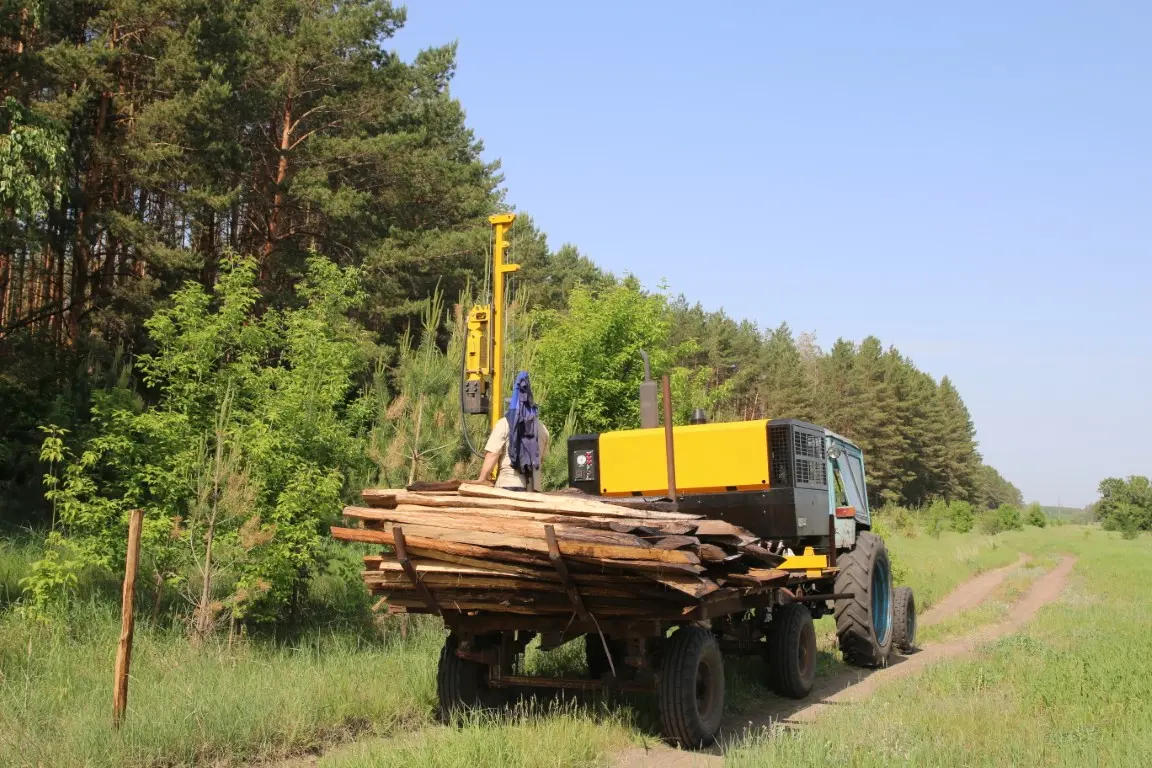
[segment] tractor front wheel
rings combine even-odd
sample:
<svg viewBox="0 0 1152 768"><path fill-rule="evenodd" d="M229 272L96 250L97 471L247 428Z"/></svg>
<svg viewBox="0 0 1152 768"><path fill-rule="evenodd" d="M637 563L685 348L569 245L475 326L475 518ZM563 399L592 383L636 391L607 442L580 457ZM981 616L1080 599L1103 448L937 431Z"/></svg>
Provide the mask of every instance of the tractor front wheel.
<svg viewBox="0 0 1152 768"><path fill-rule="evenodd" d="M766 649L770 688L779 695L797 699L805 698L811 691L815 674L815 663L817 651L815 630L811 612L804 604L794 603L777 607L769 624Z"/></svg>
<svg viewBox="0 0 1152 768"><path fill-rule="evenodd" d="M916 648L917 617L914 596L912 589L906 586L896 587L893 593L893 643L897 650L905 654L913 652Z"/></svg>

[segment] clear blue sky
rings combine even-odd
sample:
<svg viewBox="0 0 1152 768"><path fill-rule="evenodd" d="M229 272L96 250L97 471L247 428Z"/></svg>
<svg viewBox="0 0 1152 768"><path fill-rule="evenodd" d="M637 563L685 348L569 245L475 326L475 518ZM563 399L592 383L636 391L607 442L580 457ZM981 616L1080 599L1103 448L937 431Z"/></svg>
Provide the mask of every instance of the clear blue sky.
<svg viewBox="0 0 1152 768"><path fill-rule="evenodd" d="M555 247L569 241L611 272L636 274L650 288L666 278L672 291L768 327L786 321L797 331L814 331L826 349L837 337L876 335L937 377L951 375L972 411L983 455L1031 499L1078 506L1095 500L1097 481L1109 475L1152 474L1152 319L1152 3L1062 2L875 3L784 0L742 3L502 2L410 2L408 24L391 45L408 59L420 48L458 40L459 70L452 86L490 158L502 160L510 203L533 216Z"/></svg>

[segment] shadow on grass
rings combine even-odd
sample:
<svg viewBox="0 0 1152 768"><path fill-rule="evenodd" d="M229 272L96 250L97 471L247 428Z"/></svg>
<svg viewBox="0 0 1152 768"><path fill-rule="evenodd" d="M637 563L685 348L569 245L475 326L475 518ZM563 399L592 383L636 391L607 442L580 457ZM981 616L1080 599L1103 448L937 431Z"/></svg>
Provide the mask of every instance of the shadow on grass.
<svg viewBox="0 0 1152 768"><path fill-rule="evenodd" d="M747 735L788 726L795 714L814 705L828 704L831 697L869 677L875 670L861 669L845 665L834 651L820 650L817 657L817 676L812 692L804 699L796 700L776 695L767 686L768 671L766 661L757 655L725 657L726 696L725 712L717 745L704 752L720 754ZM592 716L611 716L617 720L622 719L648 739L661 741L661 723L654 693L587 692L583 691L524 688L513 689L511 711L527 706L527 711L538 713L543 709L574 706ZM540 676L581 678L586 674L582 643L574 641L546 654L530 647L525 663L526 673ZM905 657L894 654L889 665L904 663Z"/></svg>

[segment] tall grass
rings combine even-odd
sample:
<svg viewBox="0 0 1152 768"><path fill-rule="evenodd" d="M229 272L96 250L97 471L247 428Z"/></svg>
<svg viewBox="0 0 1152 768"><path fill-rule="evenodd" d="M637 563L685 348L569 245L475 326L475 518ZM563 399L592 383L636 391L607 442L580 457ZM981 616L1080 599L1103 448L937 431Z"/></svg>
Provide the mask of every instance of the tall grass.
<svg viewBox="0 0 1152 768"><path fill-rule="evenodd" d="M605 755L612 750L626 745L631 737L629 718L618 711L605 709L594 713L574 705L527 709L500 717L476 716L459 728L436 727L426 730L417 737L365 743L336 753L318 763L321 768L475 768L482 766L509 768L577 768L603 765Z"/></svg>
<svg viewBox="0 0 1152 768"><path fill-rule="evenodd" d="M648 699L619 702L620 711L572 708L533 712L499 720L478 720L457 731L434 726L436 658L444 635L438 620L413 621L404 640L396 620L366 627L359 623L365 597L346 585L355 579L359 553L349 549L346 558L331 557L332 568L313 578L311 608L304 627L272 637L251 637L229 644L225 638L193 648L181 623L156 628L143 616L138 626L127 722L119 735L110 729L111 669L118 628L118 607L113 600L90 596L48 625L28 624L9 611L0 617L0 766L227 766L325 750L338 743L365 736L386 736L387 746L368 743L332 754L331 766L592 765L628 740L655 739L656 723ZM1072 612L1035 641L1073 655L1073 662L1062 658L1049 674L1057 677L1079 657L1081 642L1098 653L1114 653L1139 676L1149 671L1152 653L1138 664L1120 646L1152 625L1147 599L1139 596L1138 580L1152 581L1147 564L1129 567L1140 546L1090 529L1065 527L985 536L944 533L939 538L888 536L889 547L924 606L976 572L1014 561L1018 552L1084 551L1075 591L1061 608ZM870 716L884 721L850 720L846 726L861 751L871 747L867 731L876 730L883 758L905 763L896 746L928 764L950 764L943 752L920 743L938 736L925 710L939 707L937 686L961 686L933 669L922 678L934 682L922 689L906 680L900 695L883 692ZM768 759L823 765L823 740L839 740L839 730L821 723L794 736L771 736L741 746L733 759L752 766ZM762 684L765 670L757 658L728 663L730 712L752 711L770 694ZM545 655L534 650L526 666L538 673L566 672L582 666L579 642ZM840 669L832 621L818 622L821 675ZM994 702L1001 695L997 677L979 678L980 665L961 665L964 683ZM33 552L12 546L0 550L0 571L16 577ZM1143 630L1107 626L1118 637L1102 644L1096 635L1105 615L1115 624L1142 624ZM1027 667L1033 659L1010 643L1002 666ZM1044 690L1026 694L1024 709L1056 694ZM1082 715L1070 710L1064 716L1074 723ZM1019 669L996 673L1015 680ZM968 696L966 707L980 704L979 697ZM856 753L847 763L873 759ZM970 717L966 727L983 727ZM1045 612L1036 625L1051 621Z"/></svg>
<svg viewBox="0 0 1152 768"><path fill-rule="evenodd" d="M434 704L435 657L443 636L437 623L415 621L404 641L395 626L373 644L347 631L303 633L292 644L256 639L227 643L226 639L193 648L182 626L164 628L140 627L136 634L127 719L119 734L110 729L112 664L119 628L118 610L105 602L80 603L50 624L33 624L9 615L0 620L0 766L155 766L228 765L310 750L368 732L385 735L430 722Z"/></svg>
<svg viewBox="0 0 1152 768"><path fill-rule="evenodd" d="M914 677L894 682L865 703L839 708L815 724L792 732L765 733L727 755L732 766L850 764L864 766L911 765L1144 766L1152 749L1152 654L1152 561L1148 557L1147 539L1130 542L1099 531L1066 526L1042 532L1033 530L1006 535L1007 541L1038 553L1072 552L1079 557L1070 588L1022 631L995 642L976 657L937 664Z"/></svg>

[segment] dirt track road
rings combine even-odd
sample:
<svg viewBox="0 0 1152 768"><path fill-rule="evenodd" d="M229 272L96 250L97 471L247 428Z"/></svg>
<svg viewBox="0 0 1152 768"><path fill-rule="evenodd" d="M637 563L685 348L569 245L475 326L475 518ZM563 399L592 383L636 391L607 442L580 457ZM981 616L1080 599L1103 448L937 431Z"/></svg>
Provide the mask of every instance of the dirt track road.
<svg viewBox="0 0 1152 768"><path fill-rule="evenodd" d="M912 674L935 662L969 654L983 644L1018 630L1031 620L1041 608L1059 597L1066 585L1075 560L1065 556L1058 566L1037 580L1023 598L1014 605L1010 618L959 638L925 646L911 656L895 656L892 665L882 670L850 670L818 680L809 699L799 702L783 699L768 701L750 717L746 713L739 718L731 718L722 727L722 739L736 736L748 729L756 730L777 723L796 725L811 722L835 706L863 701L889 681ZM961 585L921 618L921 625L937 623L978 605L990 596L1011 572L1028 561L1029 557L1024 554L1015 564L982 574ZM724 764L719 748L703 753L684 752L660 745L650 749L632 748L618 754L613 764L617 768L715 768Z"/></svg>

